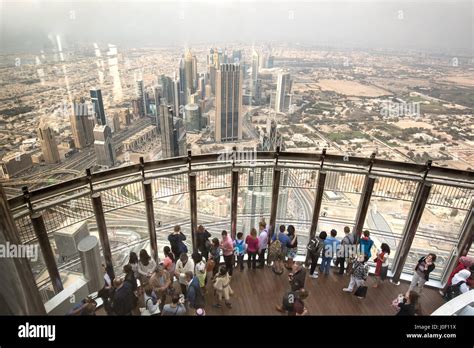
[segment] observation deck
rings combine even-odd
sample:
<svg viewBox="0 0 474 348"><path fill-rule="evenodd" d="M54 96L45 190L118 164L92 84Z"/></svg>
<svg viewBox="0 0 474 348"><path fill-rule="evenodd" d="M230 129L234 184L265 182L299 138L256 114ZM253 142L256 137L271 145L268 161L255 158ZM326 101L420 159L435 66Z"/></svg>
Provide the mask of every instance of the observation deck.
<svg viewBox="0 0 474 348"><path fill-rule="evenodd" d="M244 156L234 150L233 154L204 154L140 163L95 173L87 171L84 176L32 191L25 187L23 195L6 200L2 192L2 209L7 218L5 239L13 243L39 246L40 256L36 261L30 260L28 265L14 265L22 280L32 276L44 304L84 273L73 236L67 240L67 231L85 223L89 234L98 237L103 261L119 276L130 252L148 248L154 257L163 257L162 250L174 225L181 225L189 250L194 250L196 226L203 224L213 237L219 237L223 229L234 235L241 230L246 235L264 217L272 233L275 226L293 224L298 236L298 258L303 260L309 236L335 228L340 238L343 234L343 227L348 226L354 231L369 230L377 247L386 242L392 250L389 259L389 277L392 283L384 285L387 298L405 291L406 287L393 285L405 280L410 280L414 266L419 258L431 252L437 255L436 268L431 275L427 287L442 287L455 266L459 255L473 255L472 242L474 227L474 173L434 166L429 162L424 165L396 162L375 158L347 157L325 153L259 152ZM358 314L343 313L335 307L333 312L328 308L312 314ZM430 295L430 312L434 311L442 302ZM272 314L262 308L263 313L241 310L232 314ZM382 310L365 310L361 314L384 314ZM334 287L333 275L324 281ZM265 284L272 282L266 269ZM240 285L243 291L251 290L249 285ZM347 280L337 280L338 286Z"/></svg>

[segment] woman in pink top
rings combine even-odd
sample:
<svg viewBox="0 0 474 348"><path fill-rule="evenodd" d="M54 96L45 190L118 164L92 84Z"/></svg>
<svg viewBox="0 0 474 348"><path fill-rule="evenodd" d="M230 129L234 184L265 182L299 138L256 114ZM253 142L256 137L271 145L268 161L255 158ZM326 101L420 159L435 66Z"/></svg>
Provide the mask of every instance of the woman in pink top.
<svg viewBox="0 0 474 348"><path fill-rule="evenodd" d="M171 251L169 246L165 246L163 250L164 252L165 257L162 262L163 266L170 274L174 274L176 263L174 257L174 256Z"/></svg>
<svg viewBox="0 0 474 348"><path fill-rule="evenodd" d="M250 233L251 234L246 237L245 243L247 244L248 264L248 268L250 269L252 265L252 270L256 270L256 257L259 247L259 240L257 237L257 232L255 228L252 228Z"/></svg>

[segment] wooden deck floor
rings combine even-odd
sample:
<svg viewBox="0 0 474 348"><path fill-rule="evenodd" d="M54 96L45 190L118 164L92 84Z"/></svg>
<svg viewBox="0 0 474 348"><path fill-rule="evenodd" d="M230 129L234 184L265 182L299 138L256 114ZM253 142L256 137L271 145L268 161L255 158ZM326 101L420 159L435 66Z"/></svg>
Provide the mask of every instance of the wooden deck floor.
<svg viewBox="0 0 474 348"><path fill-rule="evenodd" d="M305 302L310 315L394 315L395 311L391 306L391 302L401 293L406 293L409 283L403 282L398 286L391 284L388 280L378 288L371 288L375 281L374 277L370 276L367 282L369 287L366 299L362 300L349 293L344 292L341 290L349 284L349 275L338 275L334 270L328 276L320 275L318 279L311 279L307 273L305 287L309 291L309 295ZM219 309L212 306L215 302L211 285L207 285L206 304L205 308L207 315L282 315L274 309L277 304L281 304L283 294L289 289L287 271L281 276L275 275L268 266L264 269L250 270L246 269L242 272L234 269L233 277L231 284L234 294L231 298L233 308L229 309L224 306ZM437 289L425 288L420 298L423 315L429 315L445 302L438 293ZM98 309L97 315L105 314L103 309ZM170 302L169 296L166 302ZM175 286L179 289L176 281Z"/></svg>
<svg viewBox="0 0 474 348"><path fill-rule="evenodd" d="M362 300L351 294L341 290L349 284L349 275L340 275L334 272L326 276L320 275L318 279L311 279L307 273L305 287L309 292L309 297L304 301L310 315L394 315L395 311L391 306L391 302L401 293L406 293L409 283L403 282L398 286L392 284L388 280L378 288L371 288L376 279L371 275L367 282L369 287L366 299ZM274 274L269 267L254 271L246 269L242 272L235 270L231 284L234 294L231 299L233 309L224 308L218 309L211 307L214 300L211 293L206 296L207 302L206 311L207 315L282 315L275 310L275 306L281 303L283 294L289 289L287 272L280 276ZM425 288L420 298L423 315L429 315L445 302L439 294L437 289Z"/></svg>

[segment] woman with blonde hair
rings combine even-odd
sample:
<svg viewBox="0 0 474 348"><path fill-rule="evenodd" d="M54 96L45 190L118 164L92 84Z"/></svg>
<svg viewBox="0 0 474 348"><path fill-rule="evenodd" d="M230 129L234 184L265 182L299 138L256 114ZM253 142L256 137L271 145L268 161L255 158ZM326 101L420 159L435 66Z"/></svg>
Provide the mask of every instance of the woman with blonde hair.
<svg viewBox="0 0 474 348"><path fill-rule="evenodd" d="M247 244L247 248L248 260L247 260L249 270L251 267L254 271L256 268L256 259L259 248L259 240L257 236L257 232L255 228L251 228L250 235L247 236L245 242Z"/></svg>

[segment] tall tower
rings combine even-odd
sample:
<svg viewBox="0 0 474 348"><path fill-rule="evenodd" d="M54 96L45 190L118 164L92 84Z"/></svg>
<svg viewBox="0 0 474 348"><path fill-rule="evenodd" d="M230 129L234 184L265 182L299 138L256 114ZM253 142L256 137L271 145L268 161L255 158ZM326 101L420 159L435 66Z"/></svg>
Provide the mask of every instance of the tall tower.
<svg viewBox="0 0 474 348"><path fill-rule="evenodd" d="M217 72L216 81L216 105L215 134L216 142L225 142L236 141L242 139L242 82L243 78L241 69L239 64L222 64Z"/></svg>
<svg viewBox="0 0 474 348"><path fill-rule="evenodd" d="M171 106L163 104L160 107L160 120L161 134L162 156L164 158L183 156L186 154L186 134L182 118L173 117L173 111Z"/></svg>
<svg viewBox="0 0 474 348"><path fill-rule="evenodd" d="M185 125L186 131L200 131L201 127L201 113L200 108L198 105L194 104L187 104L184 111L185 113Z"/></svg>
<svg viewBox="0 0 474 348"><path fill-rule="evenodd" d="M198 84L199 78L197 68L197 58L194 54L192 58L192 69L193 87L193 94L198 88Z"/></svg>
<svg viewBox="0 0 474 348"><path fill-rule="evenodd" d="M188 49L186 52L184 62L184 84L185 104L186 102L187 104L189 95L193 94L194 92L194 88L193 67L193 57L191 51Z"/></svg>
<svg viewBox="0 0 474 348"><path fill-rule="evenodd" d="M89 115L88 105L85 102L84 98L73 101L72 106L72 112L70 116L71 130L74 140L75 147L80 149L84 148L93 144L94 140L93 136L94 120L94 115Z"/></svg>
<svg viewBox="0 0 474 348"><path fill-rule="evenodd" d="M143 80L137 80L136 83L136 95L139 101L139 113L140 117L144 117L146 114L147 107L146 102L146 98L145 93Z"/></svg>
<svg viewBox="0 0 474 348"><path fill-rule="evenodd" d="M180 106L180 85L179 80L175 77L172 82L172 86L173 94L172 93L173 99L172 103L173 101L174 114L179 116Z"/></svg>
<svg viewBox="0 0 474 348"><path fill-rule="evenodd" d="M102 125L106 125L106 119L103 102L101 91L100 89L94 89L90 91L91 102L93 103L94 112L95 114L96 124Z"/></svg>
<svg viewBox="0 0 474 348"><path fill-rule="evenodd" d="M291 82L289 73L281 72L278 76L277 89L275 101L275 110L278 112L283 112L288 110L289 106L290 97L291 89Z"/></svg>
<svg viewBox="0 0 474 348"><path fill-rule="evenodd" d="M106 125L96 125L94 129L94 147L96 155L97 160L97 164L108 167L113 167L116 162L116 157L114 147L113 149L112 134L111 129Z"/></svg>
<svg viewBox="0 0 474 348"><path fill-rule="evenodd" d="M184 92L185 90L185 63L183 58L180 58L179 63L179 76L180 88L180 92Z"/></svg>
<svg viewBox="0 0 474 348"><path fill-rule="evenodd" d="M255 91L256 89L258 77L259 67L259 57L258 53L254 50L252 56L252 73L251 77L252 85L252 90Z"/></svg>
<svg viewBox="0 0 474 348"><path fill-rule="evenodd" d="M40 141L42 151L45 162L51 164L60 162L60 159L57 145L52 129L43 122L41 121L37 132L38 138Z"/></svg>

